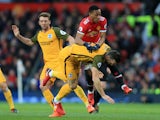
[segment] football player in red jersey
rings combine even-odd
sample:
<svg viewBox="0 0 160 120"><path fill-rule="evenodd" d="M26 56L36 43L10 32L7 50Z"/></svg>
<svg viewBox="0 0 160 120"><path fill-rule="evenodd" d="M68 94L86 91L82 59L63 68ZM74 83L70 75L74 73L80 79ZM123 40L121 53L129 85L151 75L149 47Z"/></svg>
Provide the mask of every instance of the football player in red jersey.
<svg viewBox="0 0 160 120"><path fill-rule="evenodd" d="M107 24L107 20L105 17L101 16L101 9L97 6L94 5L89 7L89 12L88 10L89 15L81 20L75 39L75 42L80 45L84 45L90 52L98 50L103 43L104 43L106 38ZM95 91L95 95L94 97L93 83L92 78L92 74L90 70L90 67L86 67L85 71L87 84L88 86L88 99L91 104L96 107L101 97L97 91ZM123 81L122 74L119 73L117 74L111 70L113 72L116 79L120 84L123 91L127 94L133 90L127 86ZM102 88L104 86L106 86L104 81L106 81L106 77L105 79L104 77L107 76L107 71L106 66L102 66L102 71L104 75L105 76L101 79Z"/></svg>
<svg viewBox="0 0 160 120"><path fill-rule="evenodd" d="M104 43L106 35L107 23L107 19L105 17L101 16L101 10L96 6L91 6L89 9L89 16L82 19L82 21L80 23L76 36L76 42L77 44L86 46L89 51L96 50L98 50L103 43ZM91 43L95 43L95 45L93 46L91 46Z"/></svg>

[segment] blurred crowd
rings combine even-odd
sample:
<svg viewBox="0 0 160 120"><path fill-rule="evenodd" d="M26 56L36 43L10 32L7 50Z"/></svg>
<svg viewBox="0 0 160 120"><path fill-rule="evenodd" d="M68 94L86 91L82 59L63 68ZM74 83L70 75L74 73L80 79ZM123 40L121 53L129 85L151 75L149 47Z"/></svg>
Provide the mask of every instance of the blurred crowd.
<svg viewBox="0 0 160 120"><path fill-rule="evenodd" d="M158 5L152 10L148 9L144 2L142 7L136 11L131 11L127 4L123 11L118 11L117 9L113 9L113 11L109 11L106 7L102 7L102 16L106 17L108 21L108 25L106 41L112 48L120 51L121 55L121 62L119 65L120 70L123 72L125 82L131 87L133 88L135 93L150 94L160 94L160 9L158 12ZM28 8L21 17L15 13L13 9L12 11L8 10L0 11L0 50L0 64L2 65L2 69L7 79L9 87L13 90L17 90L17 62L20 58L23 62L25 70L23 73L23 87L25 91L36 91L40 89L38 88L39 82L39 75L41 71L42 63L43 65L41 51L38 45L36 45L33 47L29 47L23 44L16 39L13 34L11 30L11 25L14 24L18 25L20 28L21 34L28 37L32 37L36 32L39 28L38 23L38 16L41 11L31 12ZM48 10L51 14L52 26L57 26L61 28L70 34L75 36L80 21L83 17L87 15L81 14L79 10L75 7L71 12L66 6L63 10L61 14L58 14L54 8L49 8ZM112 75L109 75L107 79L108 79L108 90L119 91L117 83L114 79ZM85 78L84 74L80 74L79 82L85 89L86 85ZM59 87L61 83L57 81L55 86Z"/></svg>

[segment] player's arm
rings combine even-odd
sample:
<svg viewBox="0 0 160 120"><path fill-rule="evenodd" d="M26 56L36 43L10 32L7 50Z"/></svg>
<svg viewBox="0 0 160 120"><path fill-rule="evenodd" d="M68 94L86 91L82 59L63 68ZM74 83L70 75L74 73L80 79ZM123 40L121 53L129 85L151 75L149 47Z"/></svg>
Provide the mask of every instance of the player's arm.
<svg viewBox="0 0 160 120"><path fill-rule="evenodd" d="M85 42L82 40L82 38L84 35L84 33L82 33L79 31L78 30L75 38L75 43L79 45L84 45Z"/></svg>
<svg viewBox="0 0 160 120"><path fill-rule="evenodd" d="M107 20L103 17L99 18L102 20L101 24L100 37L97 42L95 46L94 45L93 50L98 50L103 43L105 43L106 34L107 26Z"/></svg>
<svg viewBox="0 0 160 120"><path fill-rule="evenodd" d="M116 65L112 66L108 66L111 72L114 76L116 80L122 84L123 84L123 78L122 73L121 73Z"/></svg>
<svg viewBox="0 0 160 120"><path fill-rule="evenodd" d="M58 39L61 39L66 41L70 43L68 44L72 44L76 42L75 41L73 37L64 31L62 30L58 27L53 27L53 28Z"/></svg>
<svg viewBox="0 0 160 120"><path fill-rule="evenodd" d="M105 32L100 32L100 37L95 46L92 47L92 50L95 51L99 49L104 42L105 44L105 36L106 36Z"/></svg>
<svg viewBox="0 0 160 120"><path fill-rule="evenodd" d="M66 40L68 41L70 45L75 43L75 39L70 35L69 35Z"/></svg>
<svg viewBox="0 0 160 120"><path fill-rule="evenodd" d="M84 45L87 49L87 50L91 52L92 50L92 46L88 43L83 41L82 38L84 35L84 33L82 33L79 31L78 30L75 38L75 43L79 45Z"/></svg>
<svg viewBox="0 0 160 120"><path fill-rule="evenodd" d="M100 80L99 77L99 71L96 67L92 67L91 69L92 73L92 79L94 83L94 85L97 90L101 96L104 100L108 101L108 103L114 103L114 101L110 96L106 95L102 87L101 86Z"/></svg>
<svg viewBox="0 0 160 120"><path fill-rule="evenodd" d="M104 42L105 44L106 32L100 32L100 37L98 41L97 42L97 43L100 47Z"/></svg>
<svg viewBox="0 0 160 120"><path fill-rule="evenodd" d="M12 29L14 34L17 39L18 39L23 43L29 46L31 46L35 43L33 42L32 41L30 38L27 38L21 35L19 29L16 25L12 25Z"/></svg>

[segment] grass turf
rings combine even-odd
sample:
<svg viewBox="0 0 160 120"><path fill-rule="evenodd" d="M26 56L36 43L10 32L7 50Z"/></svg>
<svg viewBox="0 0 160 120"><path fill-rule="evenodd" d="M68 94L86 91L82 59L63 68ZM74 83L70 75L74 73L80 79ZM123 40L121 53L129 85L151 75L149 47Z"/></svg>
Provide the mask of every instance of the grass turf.
<svg viewBox="0 0 160 120"><path fill-rule="evenodd" d="M66 120L84 120L82 119L89 120L159 120L160 118L160 104L136 104L132 103L128 104L115 104L113 105L105 103L100 104L100 109L99 113L95 114L91 114L87 113L87 111L84 105L79 103L63 103L63 106L67 114L65 116L58 118L49 118L48 115L52 113L52 111L48 104L38 104L40 103L34 104L16 104L16 108L20 111L19 112L18 114L11 113L8 108L8 104L4 103L0 103L0 120L43 120L57 119Z"/></svg>

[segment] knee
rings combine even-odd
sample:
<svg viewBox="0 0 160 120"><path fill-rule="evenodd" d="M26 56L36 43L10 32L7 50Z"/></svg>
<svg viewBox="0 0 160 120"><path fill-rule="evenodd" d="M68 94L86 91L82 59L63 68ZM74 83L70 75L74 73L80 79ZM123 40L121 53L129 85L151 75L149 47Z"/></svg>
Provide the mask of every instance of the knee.
<svg viewBox="0 0 160 120"><path fill-rule="evenodd" d="M46 89L46 86L40 85L39 86L40 90L43 91Z"/></svg>
<svg viewBox="0 0 160 120"><path fill-rule="evenodd" d="M53 85L55 83L48 81L46 85L44 86L41 82L39 86L39 87L41 90L42 91L47 90L45 89L50 89Z"/></svg>
<svg viewBox="0 0 160 120"><path fill-rule="evenodd" d="M75 89L77 88L77 84L69 84L70 89L74 90Z"/></svg>
<svg viewBox="0 0 160 120"><path fill-rule="evenodd" d="M6 83L2 83L1 86L1 90L4 92L8 90L8 87Z"/></svg>

